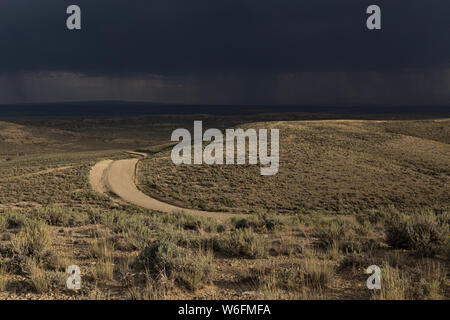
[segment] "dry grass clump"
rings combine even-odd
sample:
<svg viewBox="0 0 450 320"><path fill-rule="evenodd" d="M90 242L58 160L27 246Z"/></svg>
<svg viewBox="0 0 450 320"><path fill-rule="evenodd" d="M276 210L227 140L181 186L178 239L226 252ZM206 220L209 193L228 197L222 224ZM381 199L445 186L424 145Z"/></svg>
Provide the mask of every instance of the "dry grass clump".
<svg viewBox="0 0 450 320"><path fill-rule="evenodd" d="M420 269L419 276L420 278L418 282L419 283L415 291L415 298L420 299L439 300L444 299L445 289L445 282L447 278L447 273L444 266L443 268L439 262L435 262L427 260L418 265L419 271Z"/></svg>
<svg viewBox="0 0 450 320"><path fill-rule="evenodd" d="M139 272L137 273L132 270L136 257L132 256L128 256L120 259L117 265L121 283L127 293L127 299L132 300L157 300L164 299L169 291L174 288L174 280L167 277L165 271L162 271L158 274L151 273L148 269L143 272Z"/></svg>
<svg viewBox="0 0 450 320"><path fill-rule="evenodd" d="M100 239L102 240L96 239L91 246L91 254L96 260L94 265L92 269L93 278L101 281L110 281L114 279L114 262L113 258L114 246L113 242L110 240Z"/></svg>
<svg viewBox="0 0 450 320"><path fill-rule="evenodd" d="M263 236L254 232L252 229L247 228L241 229L234 230L230 233L220 237L216 237L213 242L213 247L215 251L221 252L226 254L230 256L240 257L257 258L265 257L267 253L268 248Z"/></svg>
<svg viewBox="0 0 450 320"><path fill-rule="evenodd" d="M95 258L112 257L112 256L114 249L114 243L112 239L95 239L91 246L90 251L91 251L91 255Z"/></svg>
<svg viewBox="0 0 450 320"><path fill-rule="evenodd" d="M427 260L417 265L417 269L402 270L398 267L393 267L388 263L384 263L381 269L381 290L374 291L371 299L388 300L436 300L443 299L446 275L440 264Z"/></svg>
<svg viewBox="0 0 450 320"><path fill-rule="evenodd" d="M169 241L158 241L143 250L137 258L138 263L152 275L157 276L162 273L166 274L168 278L180 283L190 290L195 291L212 281L214 267L212 254L209 252L204 252L200 249L194 254L187 250L179 247L176 244Z"/></svg>
<svg viewBox="0 0 450 320"><path fill-rule="evenodd" d="M27 220L24 226L14 240L13 243L14 250L21 256L31 257L35 259L39 262L42 262L47 255L49 254L52 241L48 228L46 224L40 221L32 220Z"/></svg>
<svg viewBox="0 0 450 320"><path fill-rule="evenodd" d="M0 264L0 291L5 291L7 287L8 281L8 274L6 266L2 264L1 266Z"/></svg>
<svg viewBox="0 0 450 320"><path fill-rule="evenodd" d="M106 257L105 257L96 261L93 267L92 268L92 274L95 280L104 281L112 281L114 278L114 264L112 260Z"/></svg>
<svg viewBox="0 0 450 320"><path fill-rule="evenodd" d="M435 213L425 212L420 214L408 215L403 214L393 215L386 221L386 242L394 248L415 250L416 254L426 257L432 257L442 249L446 243L449 232L449 226L447 220L442 216L437 216Z"/></svg>
<svg viewBox="0 0 450 320"><path fill-rule="evenodd" d="M46 270L44 265L32 258L26 258L24 262L23 270L28 282L35 293L44 294L51 292L55 290L60 290L61 288L65 288L66 274L62 272L58 272Z"/></svg>
<svg viewBox="0 0 450 320"><path fill-rule="evenodd" d="M161 272L160 274L156 276L156 277L148 273L145 274L145 285L143 286L132 285L127 287L128 297L131 300L160 300L165 298L168 292L173 286L173 281L169 279L165 273Z"/></svg>
<svg viewBox="0 0 450 320"><path fill-rule="evenodd" d="M390 266L389 264L384 264L381 269L381 290L377 291L374 291L373 299L384 300L404 300L408 299L409 293L408 291L410 287L410 278L406 275L400 272L398 268Z"/></svg>
<svg viewBox="0 0 450 320"><path fill-rule="evenodd" d="M264 298L269 299L280 299L284 297L299 299L322 299L333 274L333 267L329 264L316 258L308 257L299 262L292 262L287 265L280 265L264 270L258 272L257 283L260 285L258 289Z"/></svg>
<svg viewBox="0 0 450 320"><path fill-rule="evenodd" d="M38 293L47 293L51 286L51 280L48 274L45 269L40 266L35 260L29 258L27 265L27 272L29 280L34 290Z"/></svg>
<svg viewBox="0 0 450 320"><path fill-rule="evenodd" d="M333 273L333 269L330 265L315 259L306 259L302 265L301 271L303 275L303 281L306 286L312 289L318 290L320 291L325 289Z"/></svg>

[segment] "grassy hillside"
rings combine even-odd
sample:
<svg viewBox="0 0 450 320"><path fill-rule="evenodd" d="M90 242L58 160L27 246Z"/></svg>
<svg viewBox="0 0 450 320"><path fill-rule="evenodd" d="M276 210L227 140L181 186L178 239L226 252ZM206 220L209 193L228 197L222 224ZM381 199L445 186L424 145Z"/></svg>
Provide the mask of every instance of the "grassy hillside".
<svg viewBox="0 0 450 320"><path fill-rule="evenodd" d="M254 128L280 128L280 170L276 176L260 176L259 166L199 165L173 165L169 151L141 162L139 167L141 187L148 194L156 198L183 206L220 210L254 212L261 209L276 213L288 213L292 214L315 211L331 213L357 213L365 209L393 205L400 209L423 207L446 208L450 202L450 120L406 121L363 121L355 120L306 121L255 123L243 126Z"/></svg>

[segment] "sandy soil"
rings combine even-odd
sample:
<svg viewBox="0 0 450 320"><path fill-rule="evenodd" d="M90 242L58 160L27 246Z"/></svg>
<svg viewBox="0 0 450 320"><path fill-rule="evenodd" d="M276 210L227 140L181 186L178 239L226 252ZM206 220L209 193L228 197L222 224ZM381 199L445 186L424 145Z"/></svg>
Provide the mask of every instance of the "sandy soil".
<svg viewBox="0 0 450 320"><path fill-rule="evenodd" d="M106 183L105 185L104 176L105 170L110 166L113 161L114 160L103 160L95 165L92 169L91 168L89 180L92 187L95 191L104 194L107 192Z"/></svg>

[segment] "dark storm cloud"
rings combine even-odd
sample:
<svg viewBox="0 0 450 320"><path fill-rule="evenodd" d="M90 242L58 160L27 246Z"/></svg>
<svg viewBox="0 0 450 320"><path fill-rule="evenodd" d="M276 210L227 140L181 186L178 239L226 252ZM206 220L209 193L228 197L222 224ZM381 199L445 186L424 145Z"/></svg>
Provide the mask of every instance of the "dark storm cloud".
<svg viewBox="0 0 450 320"><path fill-rule="evenodd" d="M383 9L383 32L369 32L365 27L365 8L374 1L356 0L316 0L312 1L290 0L217 0L132 0L79 0L75 1L47 0L13 0L0 3L0 41L2 45L0 64L0 71L43 71L51 70L106 74L145 72L155 74L175 74L179 75L224 72L256 72L343 71L411 67L446 67L450 61L450 3L446 0L376 1ZM65 27L65 7L75 2L82 8L83 30L79 32L68 31Z"/></svg>
<svg viewBox="0 0 450 320"><path fill-rule="evenodd" d="M79 89L79 99L95 96L101 91L104 98L119 91L124 81L129 77L147 78L151 85L141 85L142 93L134 87L123 92L122 97L155 97L164 100L173 93L180 99L200 101L211 94L211 83L224 87L217 94L223 102L230 101L250 102L263 100L276 103L280 101L315 101L318 90L304 87L297 99L293 91L300 86L333 87L341 98L350 97L362 100L367 96L376 96L377 88L360 88L359 82L368 81L382 90L383 79L393 82L403 79L400 92L407 92L412 79L420 81L414 88L426 84L426 92L420 93L422 98L437 93L434 86L448 80L448 73L443 72L450 67L450 3L446 0L369 0L167 0L38 0L9 0L0 2L0 75L8 86L0 86L0 98L8 97L12 100L27 101L39 96L39 91L51 91L66 83L72 98ZM375 3L382 7L383 30L371 32L366 29L366 7ZM69 4L78 4L82 10L82 31L68 31L65 26L66 9ZM35 82L46 77L47 89L37 90L33 80L22 75L34 74ZM59 83L48 74L55 73L73 74ZM84 76L101 78L94 87L103 84L93 95L91 81ZM155 77L163 77L162 83L155 85ZM448 90L437 94L448 98ZM433 75L431 90L428 75ZM329 98L331 103L338 98ZM112 81L121 85L111 85Z"/></svg>

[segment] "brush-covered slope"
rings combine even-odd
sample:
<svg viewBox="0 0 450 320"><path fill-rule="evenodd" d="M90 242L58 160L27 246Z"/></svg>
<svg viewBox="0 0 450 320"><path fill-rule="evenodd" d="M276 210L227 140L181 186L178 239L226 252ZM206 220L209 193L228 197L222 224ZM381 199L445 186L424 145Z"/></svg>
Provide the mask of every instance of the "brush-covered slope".
<svg viewBox="0 0 450 320"><path fill-rule="evenodd" d="M260 165L212 165L185 165L175 166L170 159L170 152L161 153L141 162L138 169L141 190L161 200L183 206L210 210L251 211L266 209L280 213L300 213L305 211L354 212L370 208L392 205L403 209L429 206L436 208L448 207L450 200L450 119L418 121L361 121L357 120L272 122L250 124L244 127L259 128L280 128L280 172L274 176L260 176Z"/></svg>

